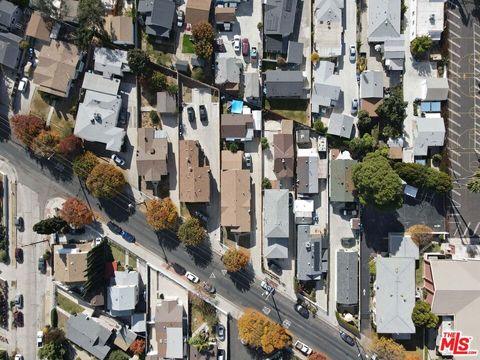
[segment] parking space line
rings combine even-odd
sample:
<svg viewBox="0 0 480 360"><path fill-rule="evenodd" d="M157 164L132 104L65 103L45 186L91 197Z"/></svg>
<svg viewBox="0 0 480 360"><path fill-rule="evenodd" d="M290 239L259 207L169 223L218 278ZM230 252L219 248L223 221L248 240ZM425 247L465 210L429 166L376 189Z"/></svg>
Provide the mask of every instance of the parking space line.
<svg viewBox="0 0 480 360"><path fill-rule="evenodd" d="M449 52L455 55L459 58L461 57L459 54L454 51L453 52L453 48L452 50L451 48Z"/></svg>
<svg viewBox="0 0 480 360"><path fill-rule="evenodd" d="M449 160L453 163L459 166L461 166L461 164L457 161L451 158Z"/></svg>
<svg viewBox="0 0 480 360"><path fill-rule="evenodd" d="M451 69L448 69L451 71L449 72L455 75L455 77L459 78L460 76L459 74ZM457 86L459 87L459 84L453 81L453 80L450 76L448 80L453 83Z"/></svg>
<svg viewBox="0 0 480 360"><path fill-rule="evenodd" d="M462 125L455 121L451 118L448 120L450 120L452 124L456 125L457 127L462 128ZM453 110L449 110L452 111L453 113Z"/></svg>
<svg viewBox="0 0 480 360"><path fill-rule="evenodd" d="M463 96L461 95L452 89L450 89L450 92L457 97L459 97L459 98Z"/></svg>
<svg viewBox="0 0 480 360"><path fill-rule="evenodd" d="M448 23L456 27L456 28L461 29L461 26L456 23L451 19L447 19ZM457 34L456 36L458 36ZM450 31L451 33L451 30Z"/></svg>
<svg viewBox="0 0 480 360"><path fill-rule="evenodd" d="M457 14L451 10L448 10L448 15L450 15L456 17L458 19L459 19L462 17L458 14Z"/></svg>
<svg viewBox="0 0 480 360"><path fill-rule="evenodd" d="M449 132L451 132L458 136L461 136L459 135L461 134L456 131L450 128L449 127Z"/></svg>
<svg viewBox="0 0 480 360"><path fill-rule="evenodd" d="M450 152L454 153L456 156L460 156L460 153L455 150L451 149L450 148Z"/></svg>
<svg viewBox="0 0 480 360"><path fill-rule="evenodd" d="M460 113L457 112L451 109L449 109L450 112L459 117L461 116ZM458 126L460 126L460 124L459 124L454 121L453 122Z"/></svg>
<svg viewBox="0 0 480 360"><path fill-rule="evenodd" d="M452 38L449 38L448 40L450 44L451 44L457 47L457 48L461 48L461 46L455 42L454 42Z"/></svg>
<svg viewBox="0 0 480 360"><path fill-rule="evenodd" d="M461 105L458 103L450 99L450 102L457 106L457 107L461 108Z"/></svg>
<svg viewBox="0 0 480 360"><path fill-rule="evenodd" d="M461 196L461 193L454 189L452 189L452 192L459 196Z"/></svg>

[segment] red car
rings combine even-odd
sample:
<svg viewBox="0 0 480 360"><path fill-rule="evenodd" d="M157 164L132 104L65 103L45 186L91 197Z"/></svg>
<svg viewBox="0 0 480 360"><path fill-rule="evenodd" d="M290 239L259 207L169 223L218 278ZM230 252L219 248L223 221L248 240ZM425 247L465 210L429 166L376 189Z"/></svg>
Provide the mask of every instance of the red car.
<svg viewBox="0 0 480 360"><path fill-rule="evenodd" d="M243 56L248 56L249 54L249 42L247 38L243 38L242 41L242 52Z"/></svg>

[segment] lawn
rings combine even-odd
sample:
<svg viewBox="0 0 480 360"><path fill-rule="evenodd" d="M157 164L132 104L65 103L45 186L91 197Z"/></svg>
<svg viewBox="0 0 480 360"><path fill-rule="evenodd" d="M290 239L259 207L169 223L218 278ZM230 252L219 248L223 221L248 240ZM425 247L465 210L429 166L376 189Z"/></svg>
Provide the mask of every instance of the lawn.
<svg viewBox="0 0 480 360"><path fill-rule="evenodd" d="M203 315L199 309L195 306L192 306L191 309L191 328L190 328L192 333L201 325L205 322Z"/></svg>
<svg viewBox="0 0 480 360"><path fill-rule="evenodd" d="M35 92L32 98L31 103L30 113L36 115L40 117L44 120L46 121L50 110L50 105L43 100L38 90L35 90Z"/></svg>
<svg viewBox="0 0 480 360"><path fill-rule="evenodd" d="M84 309L83 307L72 301L63 295L57 292L56 297L57 305L64 310L70 313L71 314L75 314L82 313Z"/></svg>
<svg viewBox="0 0 480 360"><path fill-rule="evenodd" d="M130 268L137 268L137 258L134 254L130 253L129 254L129 259L128 264Z"/></svg>
<svg viewBox="0 0 480 360"><path fill-rule="evenodd" d="M194 46L191 40L191 39L190 35L184 34L183 33L182 42L182 53L190 53L188 54L194 53Z"/></svg>
<svg viewBox="0 0 480 360"><path fill-rule="evenodd" d="M122 265L125 264L125 251L119 247L111 243L110 242L110 247L113 258L118 262L120 262Z"/></svg>
<svg viewBox="0 0 480 360"><path fill-rule="evenodd" d="M152 62L162 65L167 66L169 66L173 64L172 59L172 55L163 51L155 49L153 45L145 38L144 40L146 45L145 48L146 52L149 56Z"/></svg>
<svg viewBox="0 0 480 360"><path fill-rule="evenodd" d="M265 102L265 109L270 110L288 119L294 120L302 123L308 126L310 125L307 120L308 100L300 99L284 99L280 100L266 99Z"/></svg>

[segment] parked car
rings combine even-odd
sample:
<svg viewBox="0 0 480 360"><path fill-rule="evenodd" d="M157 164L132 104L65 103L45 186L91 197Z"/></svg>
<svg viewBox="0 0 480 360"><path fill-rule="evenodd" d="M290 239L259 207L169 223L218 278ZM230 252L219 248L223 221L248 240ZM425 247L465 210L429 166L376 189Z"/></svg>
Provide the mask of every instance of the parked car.
<svg viewBox="0 0 480 360"><path fill-rule="evenodd" d="M15 257L17 262L22 263L23 261L23 249L19 248L15 248Z"/></svg>
<svg viewBox="0 0 480 360"><path fill-rule="evenodd" d="M242 55L244 56L248 56L249 54L250 49L249 42L247 38L243 38L242 41Z"/></svg>
<svg viewBox="0 0 480 360"><path fill-rule="evenodd" d="M94 246L98 246L103 240L107 240L107 237L106 236L102 236L100 237L96 237L95 241Z"/></svg>
<svg viewBox="0 0 480 360"><path fill-rule="evenodd" d="M295 310L303 317L306 319L310 318L309 317L309 312L307 308L300 304L296 304L295 306Z"/></svg>
<svg viewBox="0 0 480 360"><path fill-rule="evenodd" d="M22 309L23 307L24 302L23 295L21 294L17 294L15 297L15 305L16 305L18 309Z"/></svg>
<svg viewBox="0 0 480 360"><path fill-rule="evenodd" d="M262 289L263 289L269 293L274 294L275 292L275 288L274 288L264 280L264 281L261 282L261 285Z"/></svg>
<svg viewBox="0 0 480 360"><path fill-rule="evenodd" d="M115 163L116 164L121 167L125 166L125 160L121 157L115 154L112 154L111 158Z"/></svg>
<svg viewBox="0 0 480 360"><path fill-rule="evenodd" d="M135 241L135 236L126 231L122 230L121 235L123 239L131 243L134 243Z"/></svg>
<svg viewBox="0 0 480 360"><path fill-rule="evenodd" d="M195 120L195 112L192 106L188 107L187 110L188 118L189 122L194 122Z"/></svg>
<svg viewBox="0 0 480 360"><path fill-rule="evenodd" d="M22 217L18 216L17 215L15 222L15 226L20 232L24 231L24 219Z"/></svg>
<svg viewBox="0 0 480 360"><path fill-rule="evenodd" d="M196 210L195 212L194 210L194 216L200 220L205 223L208 223L209 217L208 215L200 211Z"/></svg>
<svg viewBox="0 0 480 360"><path fill-rule="evenodd" d="M181 122L179 124L179 136L181 137L183 134L183 126Z"/></svg>
<svg viewBox="0 0 480 360"><path fill-rule="evenodd" d="M199 108L200 120L203 122L207 121L207 113L206 109L204 105L199 105Z"/></svg>
<svg viewBox="0 0 480 360"><path fill-rule="evenodd" d="M217 336L220 341L224 341L225 339L225 328L222 324L218 324L216 327Z"/></svg>
<svg viewBox="0 0 480 360"><path fill-rule="evenodd" d="M267 264L270 269L275 273L278 275L281 275L283 271L281 266L276 262L273 260L269 260Z"/></svg>
<svg viewBox="0 0 480 360"><path fill-rule="evenodd" d="M18 92L23 93L27 90L29 82L28 78L27 77L23 77L19 82L19 83L17 88Z"/></svg>
<svg viewBox="0 0 480 360"><path fill-rule="evenodd" d="M256 59L257 57L257 48L252 46L250 52L250 58L252 59Z"/></svg>
<svg viewBox="0 0 480 360"><path fill-rule="evenodd" d="M351 346L353 346L355 345L355 341L353 337L352 337L343 331L341 329L339 332L341 337L345 342Z"/></svg>
<svg viewBox="0 0 480 360"><path fill-rule="evenodd" d="M240 50L240 45L241 39L239 35L235 35L234 38L233 44L234 50L235 52L239 52Z"/></svg>
<svg viewBox="0 0 480 360"><path fill-rule="evenodd" d="M45 259L41 256L40 258L39 256L38 263L38 269L41 273L45 273L46 271L46 263Z"/></svg>
<svg viewBox="0 0 480 360"><path fill-rule="evenodd" d="M354 99L352 100L351 109L351 114L353 115L357 114L358 108L358 99Z"/></svg>
<svg viewBox="0 0 480 360"><path fill-rule="evenodd" d="M216 292L216 288L211 284L207 282L203 282L203 284L202 285L205 290L211 294L214 294Z"/></svg>
<svg viewBox="0 0 480 360"><path fill-rule="evenodd" d="M298 340L297 340L294 345L297 350L298 350L305 355L308 356L313 352L312 348L311 348L302 342Z"/></svg>
<svg viewBox="0 0 480 360"><path fill-rule="evenodd" d="M200 280L199 279L196 275L191 272L189 272L187 271L185 275L186 278L193 283L199 283Z"/></svg>
<svg viewBox="0 0 480 360"><path fill-rule="evenodd" d="M23 327L24 325L24 316L22 312L20 311L16 311L13 313L15 325L18 327Z"/></svg>
<svg viewBox="0 0 480 360"><path fill-rule="evenodd" d="M184 11L182 10L177 10L177 26L180 28L182 28L184 24Z"/></svg>
<svg viewBox="0 0 480 360"><path fill-rule="evenodd" d="M74 235L80 235L85 233L85 228L84 226L78 227L74 227L70 226L68 230L69 234Z"/></svg>
<svg viewBox="0 0 480 360"><path fill-rule="evenodd" d="M244 156L245 164L247 168L251 168L252 164L252 158L251 153L244 153Z"/></svg>
<svg viewBox="0 0 480 360"><path fill-rule="evenodd" d="M38 347L42 347L43 343L43 335L44 337L43 331L37 331L37 338L36 336L37 341L37 345Z"/></svg>
<svg viewBox="0 0 480 360"><path fill-rule="evenodd" d="M355 62L356 60L356 49L355 45L351 45L349 51L349 59L351 62Z"/></svg>
<svg viewBox="0 0 480 360"><path fill-rule="evenodd" d="M186 273L186 269L181 265L177 263L172 263L172 266L175 272L180 275L185 275Z"/></svg>
<svg viewBox="0 0 480 360"><path fill-rule="evenodd" d="M107 224L108 228L114 233L118 235L120 235L122 232L123 231L122 228L113 222L111 221L110 220Z"/></svg>
<svg viewBox="0 0 480 360"><path fill-rule="evenodd" d="M222 349L218 349L217 354L217 360L224 360L225 358L225 351Z"/></svg>
<svg viewBox="0 0 480 360"><path fill-rule="evenodd" d="M14 360L24 360L24 359L23 355L20 354L16 354Z"/></svg>

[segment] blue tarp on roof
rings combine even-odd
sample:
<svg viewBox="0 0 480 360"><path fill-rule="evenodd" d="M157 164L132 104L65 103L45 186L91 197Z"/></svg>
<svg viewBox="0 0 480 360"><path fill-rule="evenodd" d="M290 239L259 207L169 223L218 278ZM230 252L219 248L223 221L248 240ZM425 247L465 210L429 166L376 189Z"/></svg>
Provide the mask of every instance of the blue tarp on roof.
<svg viewBox="0 0 480 360"><path fill-rule="evenodd" d="M231 106L231 113L240 114L242 114L243 106L243 101L235 100L233 100Z"/></svg>
<svg viewBox="0 0 480 360"><path fill-rule="evenodd" d="M429 113L434 112L434 113L442 111L441 110L441 103L439 102L421 102L421 111L427 113Z"/></svg>

